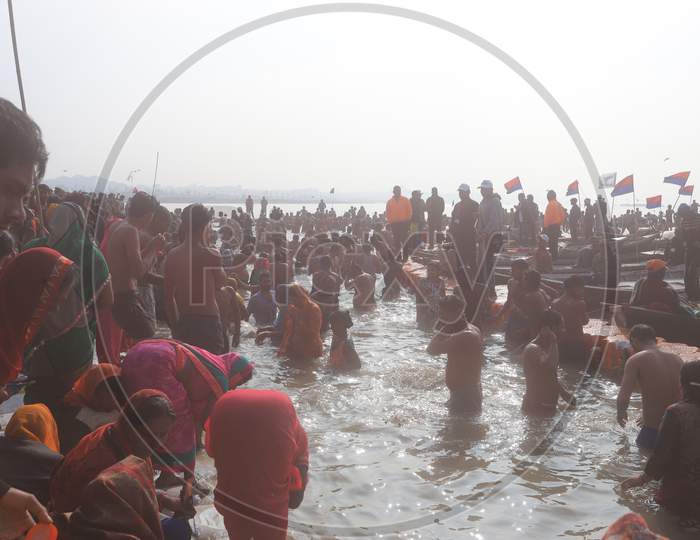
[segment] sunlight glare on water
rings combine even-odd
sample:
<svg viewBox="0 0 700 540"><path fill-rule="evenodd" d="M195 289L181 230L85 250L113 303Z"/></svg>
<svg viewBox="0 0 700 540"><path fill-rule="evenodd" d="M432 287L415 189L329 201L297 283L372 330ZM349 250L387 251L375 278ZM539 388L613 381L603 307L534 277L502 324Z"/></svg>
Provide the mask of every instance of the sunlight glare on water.
<svg viewBox="0 0 700 540"><path fill-rule="evenodd" d="M290 537L297 539L349 536L436 539L467 538L482 539L571 537L585 539L600 538L605 528L619 516L631 510L642 513L654 529L674 539L692 538L678 529L675 520L653 505L653 486L622 495L617 486L621 480L640 471L645 461L634 445L635 428L623 430L615 422L616 383L607 379L586 377L570 366L561 369L568 386L577 386L578 408L554 419L526 419L520 409L525 384L520 363L505 353L502 333L486 337L482 414L473 417L449 415L445 404L449 396L444 381L445 358L428 356L425 351L430 336L415 327L415 300L406 293L396 302L380 303L373 313L353 314L354 326L351 331L364 367L357 372L337 373L326 367L327 357L300 365L278 358L272 345L255 346L252 339L243 339L240 351L256 362L256 373L249 386L287 391L310 438L310 480L303 505L290 513ZM197 517L199 526L222 527L220 518L211 507ZM199 473L213 482L215 475L209 460L202 458ZM340 301L346 309L351 307L350 295L343 294ZM298 281L308 286L307 276L297 276Z"/></svg>

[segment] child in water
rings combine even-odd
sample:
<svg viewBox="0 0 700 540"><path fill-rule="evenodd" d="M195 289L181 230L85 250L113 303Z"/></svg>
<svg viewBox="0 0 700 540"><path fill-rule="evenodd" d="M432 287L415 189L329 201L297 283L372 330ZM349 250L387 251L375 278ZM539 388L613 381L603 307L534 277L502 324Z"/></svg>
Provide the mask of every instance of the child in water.
<svg viewBox="0 0 700 540"><path fill-rule="evenodd" d="M353 324L350 314L347 310L337 310L330 317L329 323L333 334L331 345L330 360L330 365L336 369L359 369L361 366L361 361L355 349L352 338L347 331Z"/></svg>

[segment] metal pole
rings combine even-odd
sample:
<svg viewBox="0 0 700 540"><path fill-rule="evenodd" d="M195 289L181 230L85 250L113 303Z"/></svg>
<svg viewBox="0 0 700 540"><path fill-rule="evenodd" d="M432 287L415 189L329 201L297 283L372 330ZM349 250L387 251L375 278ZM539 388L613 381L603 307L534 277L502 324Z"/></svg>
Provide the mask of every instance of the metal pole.
<svg viewBox="0 0 700 540"><path fill-rule="evenodd" d="M8 0L8 11L13 49L18 87L21 101L22 109L25 114L27 113L27 108L21 72L17 42L12 0ZM37 205L37 218L42 229L44 229L44 221L43 210L41 204L40 194L37 183L35 181L34 188Z"/></svg>
<svg viewBox="0 0 700 540"><path fill-rule="evenodd" d="M8 8L10 25L16 72L17 79L21 101L22 109L26 114L27 111L25 97L21 73L18 51L14 18L14 16L12 0L8 0Z"/></svg>

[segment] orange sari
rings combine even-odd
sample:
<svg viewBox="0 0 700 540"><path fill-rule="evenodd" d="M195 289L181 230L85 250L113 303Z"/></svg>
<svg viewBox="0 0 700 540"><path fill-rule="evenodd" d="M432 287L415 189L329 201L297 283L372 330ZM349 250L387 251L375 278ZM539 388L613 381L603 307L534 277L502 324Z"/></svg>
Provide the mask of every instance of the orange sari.
<svg viewBox="0 0 700 540"><path fill-rule="evenodd" d="M278 355L292 358L311 359L320 357L323 353L323 344L320 336L322 321L322 315L321 310L317 304L311 300L305 289L298 284L290 285L288 296L295 299L294 303L290 303L285 318L283 336Z"/></svg>

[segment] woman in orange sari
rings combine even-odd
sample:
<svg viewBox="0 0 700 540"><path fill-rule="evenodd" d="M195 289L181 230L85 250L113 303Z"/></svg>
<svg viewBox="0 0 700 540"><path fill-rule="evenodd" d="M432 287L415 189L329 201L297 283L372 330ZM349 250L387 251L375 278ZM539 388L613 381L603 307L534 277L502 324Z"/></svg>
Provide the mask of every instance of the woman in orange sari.
<svg viewBox="0 0 700 540"><path fill-rule="evenodd" d="M322 323L322 313L318 305L312 301L307 292L301 285L293 284L288 288L288 300L289 304L285 320L282 341L278 352L278 356L284 356L294 359L314 359L323 355L323 345L320 335Z"/></svg>
<svg viewBox="0 0 700 540"><path fill-rule="evenodd" d="M0 477L15 488L32 494L43 504L47 504L49 497L49 482L52 471L62 457L59 451L59 440L57 426L48 408L43 403L19 407L7 425L4 437L0 437Z"/></svg>

